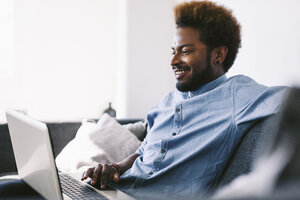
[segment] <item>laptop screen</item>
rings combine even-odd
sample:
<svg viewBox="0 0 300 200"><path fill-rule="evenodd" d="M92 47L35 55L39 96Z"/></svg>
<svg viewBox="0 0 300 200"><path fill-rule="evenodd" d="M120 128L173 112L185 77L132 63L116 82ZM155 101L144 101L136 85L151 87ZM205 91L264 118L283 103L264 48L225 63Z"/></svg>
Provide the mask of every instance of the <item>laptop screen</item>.
<svg viewBox="0 0 300 200"><path fill-rule="evenodd" d="M10 135L14 153L19 176L24 181L44 197L47 199L62 199L62 195L54 159L51 143L47 126L43 123L10 109L6 110L6 114Z"/></svg>

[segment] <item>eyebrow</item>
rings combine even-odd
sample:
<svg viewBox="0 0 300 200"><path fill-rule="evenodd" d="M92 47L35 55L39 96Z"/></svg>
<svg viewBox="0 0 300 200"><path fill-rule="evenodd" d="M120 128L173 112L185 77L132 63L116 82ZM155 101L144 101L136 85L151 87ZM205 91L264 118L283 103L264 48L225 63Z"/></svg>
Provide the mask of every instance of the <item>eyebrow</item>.
<svg viewBox="0 0 300 200"><path fill-rule="evenodd" d="M180 46L177 48L181 49L185 47L194 46L193 44L185 44ZM173 47L170 49L175 50L175 48Z"/></svg>

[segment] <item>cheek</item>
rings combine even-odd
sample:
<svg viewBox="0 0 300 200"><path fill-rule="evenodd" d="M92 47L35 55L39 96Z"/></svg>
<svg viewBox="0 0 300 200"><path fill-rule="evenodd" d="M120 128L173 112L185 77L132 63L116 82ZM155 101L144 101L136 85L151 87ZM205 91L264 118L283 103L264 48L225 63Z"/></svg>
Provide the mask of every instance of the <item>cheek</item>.
<svg viewBox="0 0 300 200"><path fill-rule="evenodd" d="M204 59L205 60L201 59L193 59L195 60L191 60L189 63L190 68L191 67L193 71L201 71L206 68L207 64L206 66L206 60Z"/></svg>
<svg viewBox="0 0 300 200"><path fill-rule="evenodd" d="M200 59L198 59L194 56L188 56L184 58L183 61L184 62L188 65L191 66L199 65L200 61Z"/></svg>

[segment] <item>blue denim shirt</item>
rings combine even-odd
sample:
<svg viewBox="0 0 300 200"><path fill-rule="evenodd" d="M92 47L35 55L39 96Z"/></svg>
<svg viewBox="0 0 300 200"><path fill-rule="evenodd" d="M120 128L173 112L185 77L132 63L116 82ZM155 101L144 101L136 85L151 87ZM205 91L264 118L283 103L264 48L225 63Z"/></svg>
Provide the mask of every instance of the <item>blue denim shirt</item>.
<svg viewBox="0 0 300 200"><path fill-rule="evenodd" d="M231 154L243 135L251 125L260 119L268 116L278 111L285 92L285 87L267 87L259 84L248 77L240 75L228 78L224 75L217 79L203 86L196 91L186 92L174 91L169 94L155 107L150 111L147 117L148 125L148 133L141 146L136 152L139 156L134 163L132 167L121 176L121 183L116 186L125 192L137 197L141 197L146 196L156 198L166 198L170 196L181 198L194 198L201 194L211 191L215 186Z"/></svg>

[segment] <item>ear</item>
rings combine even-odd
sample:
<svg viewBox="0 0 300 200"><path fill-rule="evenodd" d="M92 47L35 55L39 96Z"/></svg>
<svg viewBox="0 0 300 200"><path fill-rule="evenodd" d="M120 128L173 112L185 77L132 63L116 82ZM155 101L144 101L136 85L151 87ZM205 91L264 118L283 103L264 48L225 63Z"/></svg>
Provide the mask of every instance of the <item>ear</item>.
<svg viewBox="0 0 300 200"><path fill-rule="evenodd" d="M228 48L225 46L222 46L214 48L211 52L211 62L212 66L221 65L223 66L223 64L222 64L224 61L226 57L228 52Z"/></svg>

